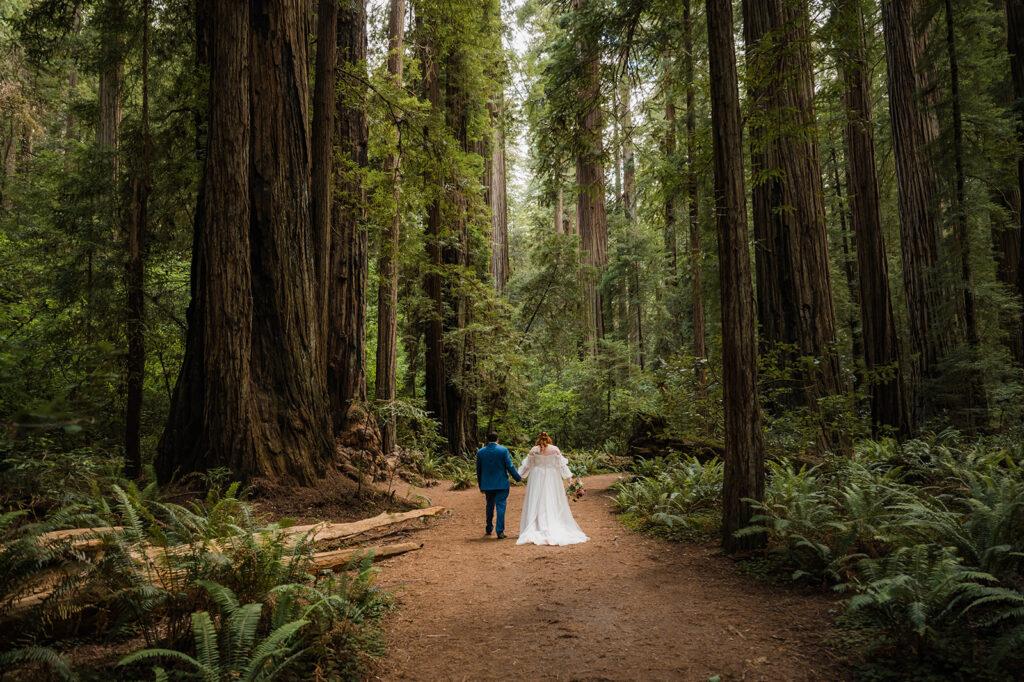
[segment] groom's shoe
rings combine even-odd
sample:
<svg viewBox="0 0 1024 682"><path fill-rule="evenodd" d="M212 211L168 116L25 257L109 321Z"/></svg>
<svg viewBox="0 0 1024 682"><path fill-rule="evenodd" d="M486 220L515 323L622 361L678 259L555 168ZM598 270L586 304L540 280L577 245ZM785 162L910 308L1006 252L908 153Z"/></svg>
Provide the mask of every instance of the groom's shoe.
<svg viewBox="0 0 1024 682"><path fill-rule="evenodd" d="M501 539L506 539L506 537L507 537L505 533L498 533L496 537L500 540Z"/></svg>

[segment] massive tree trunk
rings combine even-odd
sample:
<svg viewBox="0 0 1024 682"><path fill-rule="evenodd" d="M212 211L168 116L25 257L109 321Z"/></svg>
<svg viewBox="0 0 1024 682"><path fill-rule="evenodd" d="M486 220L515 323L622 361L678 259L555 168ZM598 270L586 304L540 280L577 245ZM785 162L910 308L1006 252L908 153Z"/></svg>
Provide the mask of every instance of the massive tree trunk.
<svg viewBox="0 0 1024 682"><path fill-rule="evenodd" d="M375 400L382 403L394 400L397 396L397 343L398 265L401 218L401 191L400 177L401 161L398 148L397 120L396 131L392 139L393 148L386 163L385 171L390 177L394 210L390 223L384 225L379 256L378 325L375 389ZM389 51L387 65L395 87L402 87L404 38L405 0L391 0L388 28ZM381 424L381 441L383 454L389 455L396 447L395 420L389 417Z"/></svg>
<svg viewBox="0 0 1024 682"><path fill-rule="evenodd" d="M209 130L204 174L197 214L186 354L156 462L159 478L224 466L241 478L273 477L311 485L326 470L332 449L312 256L315 246L310 223L307 58L308 4L294 0L278 0L250 9L248 3L214 0L204 13L210 22Z"/></svg>
<svg viewBox="0 0 1024 682"><path fill-rule="evenodd" d="M762 500L764 495L764 472L761 418L757 388L757 355L753 296L748 246L742 136L734 44L731 0L706 0L710 69L716 218L719 250L723 341L723 387L725 422L725 470L723 488L723 547L728 553L749 549L763 544L763 535L752 535L736 538L734 533L749 524L752 510L748 500Z"/></svg>
<svg viewBox="0 0 1024 682"><path fill-rule="evenodd" d="M858 268L860 315L871 407L872 429L876 436L883 427L894 429L899 436L909 434L908 413L898 339L891 303L885 245L883 235L873 133L869 75L865 39L865 24L860 0L842 0L838 7L840 39L839 51L841 76L845 85L843 104L846 111L844 139L849 170L848 193Z"/></svg>
<svg viewBox="0 0 1024 682"><path fill-rule="evenodd" d="M797 384L791 399L816 411L819 398L840 394L844 388L835 348L836 334L820 160L814 118L812 65L806 0L743 0L744 28L750 76L752 170L758 316L766 348L771 349L783 344L795 346L797 355L815 357L821 361L807 377L792 364Z"/></svg>
<svg viewBox="0 0 1024 682"><path fill-rule="evenodd" d="M584 83L579 95L583 103L583 111L578 121L580 145L577 157L577 220L586 271L583 276L584 343L590 353L596 353L599 340L604 338L605 324L600 286L601 277L607 262L607 222L605 198L605 179L603 163L603 128L601 108L600 65L599 47L590 41L579 45L585 65ZM581 7L587 0L576 0L576 8Z"/></svg>
<svg viewBox="0 0 1024 682"><path fill-rule="evenodd" d="M140 167L133 180L133 211L128 236L128 258L126 270L128 351L126 361L125 470L125 475L136 479L142 472L141 441L141 425L145 360L145 307L144 290L145 268L145 243L148 226L148 201L151 185L150 163L152 147L149 126L149 70L150 0L143 0L142 15L142 84L141 124L143 140Z"/></svg>
<svg viewBox="0 0 1024 682"><path fill-rule="evenodd" d="M1024 0L1006 0L1005 7L1007 26L1007 44L1011 59L1011 70L1014 93L1016 98L1017 134L1020 147L1024 149L1024 106L1020 106L1024 99ZM1007 244L1012 252L1014 245L1016 253L1012 254L1008 251L1005 259L1008 263L1014 261L1018 264L1012 286L1018 296L1024 297L1024 232L1024 155L1018 148L1018 190L1017 215L1020 229L1016 231L1016 244ZM1010 337L1018 339L1015 345L1017 362L1024 364L1024 314L1015 321Z"/></svg>
<svg viewBox="0 0 1024 682"><path fill-rule="evenodd" d="M695 372L697 398L703 401L706 396L707 364L703 361L707 356L703 282L703 257L699 216L697 155L696 150L696 121L694 77L695 73L693 43L693 18L691 0L685 0L683 8L684 28L684 53L686 92L687 169L686 182L686 191L689 226L692 311L694 334L693 352L697 362Z"/></svg>
<svg viewBox="0 0 1024 682"><path fill-rule="evenodd" d="M933 133L929 117L921 112L918 104L920 47L915 39L917 0L883 0L882 9L888 81L889 106L896 168L904 286L910 334L910 371L908 379L911 430L916 431L924 419L926 402L922 380L931 376L938 361L947 351L949 340L948 333L938 319L941 303L938 275L938 227L935 182L931 165L924 151L925 142Z"/></svg>
<svg viewBox="0 0 1024 682"><path fill-rule="evenodd" d="M368 412L365 367L366 290L368 266L368 237L365 229L366 207L365 176L368 163L368 122L366 110L366 55L367 45L365 0L356 0L338 5L337 38L338 65L336 81L342 85L337 91L335 106L335 135L340 160L336 168L331 215L330 266L327 301L328 321L327 380L334 433L343 445L376 453L379 448L379 435L372 414Z"/></svg>

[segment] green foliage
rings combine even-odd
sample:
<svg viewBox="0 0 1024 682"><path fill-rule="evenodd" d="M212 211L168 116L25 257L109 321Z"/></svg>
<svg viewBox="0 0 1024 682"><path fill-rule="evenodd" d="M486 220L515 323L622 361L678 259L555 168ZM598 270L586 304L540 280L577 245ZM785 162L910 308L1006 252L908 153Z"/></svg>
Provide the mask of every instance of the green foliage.
<svg viewBox="0 0 1024 682"><path fill-rule="evenodd" d="M63 676L60 660L43 646L55 626L73 631L77 613L107 612L97 637L120 637L126 632L140 633L149 647L162 647L128 657L126 664L165 655L205 679L233 679L238 676L269 680L285 672L299 680L313 666L334 671L340 680L364 677L368 660L383 650L376 622L391 598L373 585L376 573L369 556L353 561L343 576L310 576L312 547L304 536L286 532L288 523L269 525L255 515L237 483L227 484L214 472L208 494L183 505L155 500L155 485L143 490L113 486L107 495L95 494L91 508L73 507L53 513L42 523L23 524L25 511L0 514L0 616L18 607L17 618L29 625L19 642L0 648L0 657L21 669L44 664ZM68 527L91 527L93 531L74 539L100 541L99 555L74 549L71 538L42 541L43 533ZM20 600L52 575L62 576L51 595L25 612Z"/></svg>
<svg viewBox="0 0 1024 682"><path fill-rule="evenodd" d="M193 671L193 676L206 682L219 682L223 680L238 679L266 682L276 679L289 669L304 652L301 646L302 640L296 635L309 622L303 619L293 620L278 626L258 642L257 637L263 605L256 603L240 605L229 589L210 583L202 583L219 607L219 617L217 622L205 611L192 614L191 621L195 656L169 649L147 649L130 654L118 663L122 666L155 659L167 659L184 664ZM161 671L156 669L158 680Z"/></svg>
<svg viewBox="0 0 1024 682"><path fill-rule="evenodd" d="M1021 661L1019 645L1024 639L1024 516L1022 498L1024 479L1018 447L1010 442L961 442L952 430L899 445L893 440L860 441L850 457L830 456L814 466L768 461L765 502L752 502L756 514L742 534L763 534L768 542L760 569L852 593L847 609L858 626L885 636L870 643L869 661L888 660L880 673L900 675L907 662L906 653L937 674L964 674L995 679ZM691 459L659 458L635 464L633 478L616 484L616 504L628 525L670 537L688 539L707 527L708 511L720 505L721 465L715 460L702 465ZM903 663L887 657L903 651Z"/></svg>
<svg viewBox="0 0 1024 682"><path fill-rule="evenodd" d="M707 535L719 528L721 512L721 489L723 478L723 467L720 461L712 460L702 463L693 457L657 458L637 465L633 478L620 481L614 485L616 508L623 512L625 522L629 525L675 539L690 539Z"/></svg>

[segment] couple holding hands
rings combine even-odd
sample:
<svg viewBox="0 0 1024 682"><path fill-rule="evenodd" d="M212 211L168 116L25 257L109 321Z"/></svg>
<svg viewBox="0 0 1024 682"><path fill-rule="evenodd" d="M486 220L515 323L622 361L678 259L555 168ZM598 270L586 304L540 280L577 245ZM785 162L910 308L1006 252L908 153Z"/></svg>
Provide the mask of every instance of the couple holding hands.
<svg viewBox="0 0 1024 682"><path fill-rule="evenodd" d="M486 498L486 522L485 531L488 536L496 529L498 539L505 539L504 519L509 491L509 475L518 482L524 477L529 478L522 511L517 545L532 543L539 545L567 545L585 542L589 539L573 519L562 480L572 481L572 473L568 467L568 462L546 432L542 432L533 447L517 469L513 467L509 450L498 443L498 433L490 432L487 437L488 443L477 452L476 467L479 488ZM491 524L496 511L496 523Z"/></svg>

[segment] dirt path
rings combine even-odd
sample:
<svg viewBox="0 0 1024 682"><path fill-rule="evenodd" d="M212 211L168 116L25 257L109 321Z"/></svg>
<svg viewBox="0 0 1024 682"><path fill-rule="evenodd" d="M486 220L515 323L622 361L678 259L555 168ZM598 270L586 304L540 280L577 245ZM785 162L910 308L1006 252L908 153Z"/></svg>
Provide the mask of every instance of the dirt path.
<svg viewBox="0 0 1024 682"><path fill-rule="evenodd" d="M433 503L449 507L453 512L412 536L426 544L422 550L381 562L380 585L397 590L398 609L387 621L389 653L377 673L379 679L456 680L520 679L539 680L704 680L719 674L722 680L833 680L847 678L821 644L834 604L828 598L765 585L737 573L731 560L712 555L712 548L672 543L632 533L618 524L607 489L618 477L614 474L587 478L588 496L571 507L590 542L567 547L516 546L524 487L511 489L505 541L483 537L483 497L477 490L451 491L448 484L422 491Z"/></svg>

